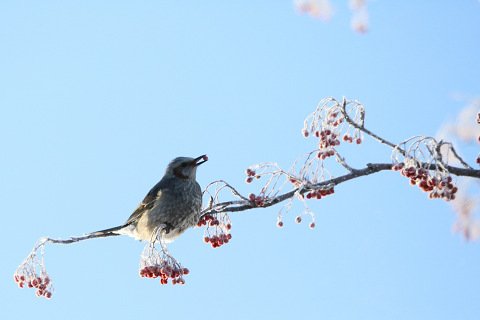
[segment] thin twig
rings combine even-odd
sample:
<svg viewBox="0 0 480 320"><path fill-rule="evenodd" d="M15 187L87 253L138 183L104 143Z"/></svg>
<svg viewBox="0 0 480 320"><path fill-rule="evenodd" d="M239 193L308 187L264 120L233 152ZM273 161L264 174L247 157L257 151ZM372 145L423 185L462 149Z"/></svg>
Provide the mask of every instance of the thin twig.
<svg viewBox="0 0 480 320"><path fill-rule="evenodd" d="M363 121L364 115L364 113L362 113L362 124L360 125L355 122L348 114L347 109L346 111L347 101L344 97L342 104L341 111L347 123L351 125L355 128L358 129L376 140L381 143L389 146L394 149L397 149L400 153L404 155L406 154L405 150L404 150L397 145L381 137L369 130L365 128Z"/></svg>
<svg viewBox="0 0 480 320"><path fill-rule="evenodd" d="M453 146L453 144L449 142L440 141L437 146L437 152L440 156L441 154L440 150L443 145L444 145L448 146L450 151L452 152L454 156L464 167L470 169L474 169L460 157Z"/></svg>

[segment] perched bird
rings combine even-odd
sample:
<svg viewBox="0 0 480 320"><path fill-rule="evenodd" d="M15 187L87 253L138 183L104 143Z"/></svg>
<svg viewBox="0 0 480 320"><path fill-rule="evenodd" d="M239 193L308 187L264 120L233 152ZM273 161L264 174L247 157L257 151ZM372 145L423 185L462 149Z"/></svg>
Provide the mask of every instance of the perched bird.
<svg viewBox="0 0 480 320"><path fill-rule="evenodd" d="M166 242L171 242L188 228L196 225L200 218L200 214L202 202L202 193L201 188L196 179L196 173L197 167L208 160L207 154L196 158L182 157L177 157L170 162L162 179L151 189L137 208L123 225L91 233L85 236L89 238L103 237L119 235L127 235L133 237L138 240L154 241L159 227L162 235L162 240Z"/></svg>

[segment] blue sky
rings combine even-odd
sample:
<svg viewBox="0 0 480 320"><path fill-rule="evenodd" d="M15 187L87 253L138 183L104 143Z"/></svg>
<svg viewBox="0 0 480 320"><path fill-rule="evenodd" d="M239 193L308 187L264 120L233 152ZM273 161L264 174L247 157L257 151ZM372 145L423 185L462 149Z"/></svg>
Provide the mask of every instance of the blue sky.
<svg viewBox="0 0 480 320"><path fill-rule="evenodd" d="M0 294L2 319L60 319L107 318L126 319L151 317L257 319L477 319L480 311L479 245L466 242L451 230L455 217L448 203L430 200L396 173L386 172L340 185L333 196L311 204L318 225L315 230L293 223L296 206L280 231L275 225L279 206L232 214L232 243L214 250L202 242L202 229L189 230L169 248L190 271L184 287L163 286L138 276L138 263L143 244L124 237L94 240L67 246L47 246L46 264L55 286L54 300L37 299L31 290L17 290L12 273L40 236L65 237L121 224L163 174L166 165L173 157L209 154L210 161L199 169L198 180L203 187L215 179L225 179L245 193L258 192L259 185L244 185L244 171L250 164L274 160L287 169L296 157L315 147L299 135L304 119L324 96L345 97L362 101L367 109L367 126L395 142L417 134L433 135L465 105L452 99L452 94L479 95L480 2L472 1L423 1L419 3L373 1L369 6L371 31L365 35L355 34L349 27L350 14L345 1L333 1L337 13L328 25L295 12L291 1L44 1L2 1L0 5L0 140L2 145L0 194L4 229L1 236ZM342 149L351 165L360 167L369 162L389 160L389 151L368 140L364 145Z"/></svg>

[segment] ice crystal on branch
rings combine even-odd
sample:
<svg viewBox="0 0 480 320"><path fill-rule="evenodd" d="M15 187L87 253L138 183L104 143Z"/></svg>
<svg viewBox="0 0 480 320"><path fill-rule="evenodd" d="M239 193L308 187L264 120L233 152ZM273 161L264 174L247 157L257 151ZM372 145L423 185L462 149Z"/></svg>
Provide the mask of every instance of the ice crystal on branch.
<svg viewBox="0 0 480 320"><path fill-rule="evenodd" d="M31 288L36 289L36 295L39 297L44 297L48 299L52 298L53 288L51 280L46 271L44 261L44 248L47 241L46 239L41 239L35 246L32 251L14 273L14 280L20 288Z"/></svg>

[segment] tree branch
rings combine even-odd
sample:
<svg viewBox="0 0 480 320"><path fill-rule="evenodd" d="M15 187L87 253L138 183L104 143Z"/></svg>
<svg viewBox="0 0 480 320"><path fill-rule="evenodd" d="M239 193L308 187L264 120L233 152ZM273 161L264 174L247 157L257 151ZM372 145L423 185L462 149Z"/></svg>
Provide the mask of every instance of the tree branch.
<svg viewBox="0 0 480 320"><path fill-rule="evenodd" d="M202 216L209 214L216 214L224 212L237 212L244 211L256 208L266 208L277 204L293 197L297 194L302 195L309 191L319 189L330 186L335 186L347 181L361 177L370 175L381 171L392 170L392 163L368 163L365 168L359 169L352 169L352 172L346 174L335 178L329 179L319 183L307 186L303 185L283 194L265 200L262 206L257 206L254 201L229 201L218 203L212 208L208 208L202 211ZM480 178L480 170L462 168L451 166L444 167L452 174L458 176L462 176L476 178ZM422 164L422 167L431 170L435 170L436 166L432 164Z"/></svg>

